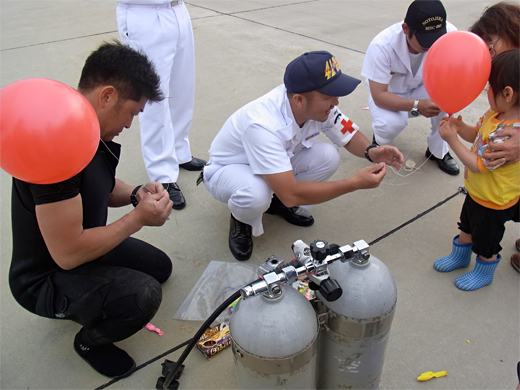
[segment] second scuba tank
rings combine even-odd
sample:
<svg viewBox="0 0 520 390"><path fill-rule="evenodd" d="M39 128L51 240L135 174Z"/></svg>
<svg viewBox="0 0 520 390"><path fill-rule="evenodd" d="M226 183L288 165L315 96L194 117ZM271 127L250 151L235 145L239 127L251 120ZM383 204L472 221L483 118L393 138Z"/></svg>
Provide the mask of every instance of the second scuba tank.
<svg viewBox="0 0 520 390"><path fill-rule="evenodd" d="M378 259L367 252L365 257L354 258L346 263L334 263L329 266L330 275L337 280L343 290L342 296L334 302L326 301L318 291L320 313L327 318L325 321L327 330L320 330L319 347L318 389L374 389L378 388L391 326L397 302L397 291L395 282L388 268Z"/></svg>

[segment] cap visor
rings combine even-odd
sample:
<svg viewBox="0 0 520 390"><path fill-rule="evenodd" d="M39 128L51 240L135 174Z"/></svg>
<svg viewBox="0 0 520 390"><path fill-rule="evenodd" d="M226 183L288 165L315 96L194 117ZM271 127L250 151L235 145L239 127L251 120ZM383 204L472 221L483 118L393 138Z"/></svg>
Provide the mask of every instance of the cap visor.
<svg viewBox="0 0 520 390"><path fill-rule="evenodd" d="M415 35L419 44L424 48L430 48L435 42L438 39L445 34L446 34L446 27L442 28L437 31L430 33L425 33L421 34L417 33Z"/></svg>
<svg viewBox="0 0 520 390"><path fill-rule="evenodd" d="M331 82L325 86L317 90L317 91L326 95L338 97L344 96L348 95L353 92L361 81L345 74L341 73L340 75Z"/></svg>

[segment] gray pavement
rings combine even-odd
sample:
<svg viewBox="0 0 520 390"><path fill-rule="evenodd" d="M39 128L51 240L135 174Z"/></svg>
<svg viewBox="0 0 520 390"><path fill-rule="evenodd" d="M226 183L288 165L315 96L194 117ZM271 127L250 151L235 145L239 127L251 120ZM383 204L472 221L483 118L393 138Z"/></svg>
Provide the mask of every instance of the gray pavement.
<svg viewBox="0 0 520 390"><path fill-rule="evenodd" d="M520 357L520 279L509 263L516 238L520 237L520 226L508 223L503 243L502 259L491 285L473 292L458 291L453 282L464 270L441 275L431 267L434 260L449 253L464 196L458 195L420 217L414 218L455 194L464 181L462 175L454 177L442 173L434 162L428 161L414 174L403 177L390 170L379 189L353 193L311 208L316 222L311 228L292 227L277 216L264 215L265 234L254 239L255 251L248 263L259 265L271 255L291 260L290 243L299 238L309 243L318 238L343 245L362 239L370 243L413 218L411 223L378 241L370 250L390 268L398 287L398 301L380 387L384 389L514 389L517 383L515 367ZM194 156L208 159L209 145L230 113L281 83L286 63L304 52L323 49L334 53L344 73L359 78L365 50L378 31L404 18L410 0L190 0L188 4L195 35L197 77L195 115L190 137ZM1 0L0 86L29 77L45 77L76 86L86 56L103 41L118 38L114 0ZM163 228L144 228L134 236L153 243L171 256L174 264L174 276L163 285L163 303L152 323L165 332L163 336L144 330L120 343L141 366L191 337L202 322L173 320L175 314L211 260L236 263L227 246L229 211L201 186L195 187L197 173L181 171L179 182L189 204L183 211L174 211ZM94 389L110 381L95 372L73 352L72 339L80 327L77 323L39 318L20 307L11 296L7 281L11 252L10 215L10 175L0 171L1 254L0 277L1 310L0 371L2 389ZM208 362L196 349L189 355L181 382L181 389L236 389L232 355L229 349ZM137 184L148 181L140 150L138 120L117 139L124 147L117 175L124 181ZM423 164L430 121L418 117L395 142L407 158ZM444 0L449 20L464 31L492 0ZM340 109L357 123L369 138L372 134L365 87L361 84L353 94L340 100ZM107 387L117 389L154 389L164 357ZM351 176L368 162L342 152L342 165L332 180ZM468 123L475 122L488 106L484 93L461 114ZM422 372L447 370L449 376L422 383L416 380ZM111 210L109 218L114 221L130 209ZM165 356L174 361L180 356L181 350Z"/></svg>

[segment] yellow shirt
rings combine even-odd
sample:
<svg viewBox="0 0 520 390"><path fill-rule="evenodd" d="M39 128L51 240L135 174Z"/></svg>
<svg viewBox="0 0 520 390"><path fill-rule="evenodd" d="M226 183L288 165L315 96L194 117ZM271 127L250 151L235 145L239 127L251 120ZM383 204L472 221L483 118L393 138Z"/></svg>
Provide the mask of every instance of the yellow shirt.
<svg viewBox="0 0 520 390"><path fill-rule="evenodd" d="M466 167L464 172L465 186L472 199L481 205L490 209L503 210L513 206L517 202L520 197L520 162L503 167L489 167L486 160L482 158L482 153L491 151L488 145L489 141L500 142L507 142L508 137L501 137L500 134L503 130L513 128L520 132L520 119L508 121L495 119L499 113L489 110L476 124L475 129L478 134L470 150L478 155L478 161L479 173L473 173Z"/></svg>

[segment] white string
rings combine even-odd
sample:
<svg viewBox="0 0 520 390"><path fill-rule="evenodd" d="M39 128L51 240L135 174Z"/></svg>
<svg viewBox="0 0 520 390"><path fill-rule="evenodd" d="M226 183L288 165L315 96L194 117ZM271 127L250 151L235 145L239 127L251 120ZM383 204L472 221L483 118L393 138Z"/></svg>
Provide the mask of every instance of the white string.
<svg viewBox="0 0 520 390"><path fill-rule="evenodd" d="M101 138L100 139L100 140L108 151L109 151L115 159L119 162L119 159L111 150Z"/></svg>
<svg viewBox="0 0 520 390"><path fill-rule="evenodd" d="M401 179L401 183L398 184L394 182L399 178L405 178L411 175L416 173L434 154L430 150L430 157L426 158L418 167L412 169L411 173L405 174L400 174L401 170L403 170L404 165L397 171L392 165L387 165L387 167L391 168L396 175L396 177L389 179L389 182L382 181L381 184L385 184L393 186L400 186L409 184L411 182L405 182ZM379 194L373 194L372 197L379 197L385 195L383 190L380 186L374 189L368 189L364 192L367 193L374 190L378 190ZM409 154L410 154L412 148L411 146L403 160L406 161Z"/></svg>

